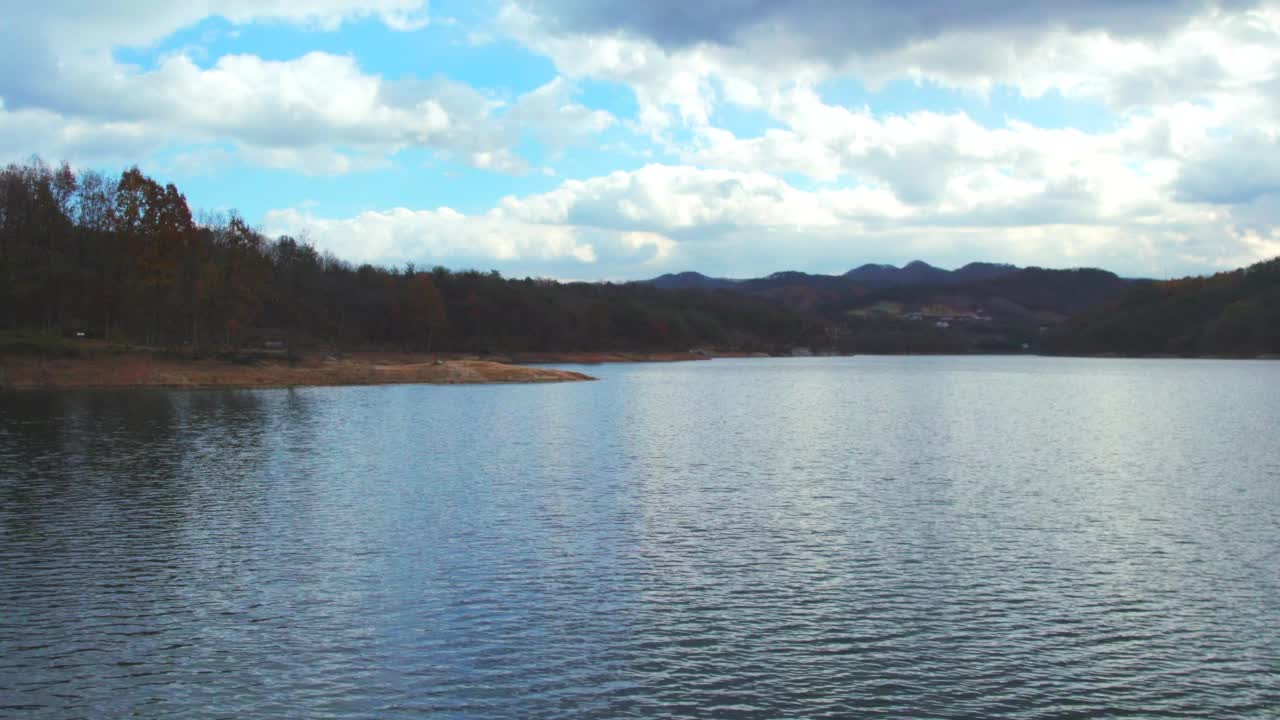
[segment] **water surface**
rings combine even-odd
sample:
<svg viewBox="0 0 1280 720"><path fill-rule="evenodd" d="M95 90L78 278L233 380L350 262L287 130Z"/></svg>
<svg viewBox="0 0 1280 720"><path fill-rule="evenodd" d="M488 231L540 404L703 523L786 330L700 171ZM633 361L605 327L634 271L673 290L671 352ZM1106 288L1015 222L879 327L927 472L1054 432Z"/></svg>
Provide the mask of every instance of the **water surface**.
<svg viewBox="0 0 1280 720"><path fill-rule="evenodd" d="M602 382L527 386L402 386L199 392L146 391L0 395L0 717L778 718L783 717L1277 717L1280 699L1280 362L857 357L594 367Z"/></svg>

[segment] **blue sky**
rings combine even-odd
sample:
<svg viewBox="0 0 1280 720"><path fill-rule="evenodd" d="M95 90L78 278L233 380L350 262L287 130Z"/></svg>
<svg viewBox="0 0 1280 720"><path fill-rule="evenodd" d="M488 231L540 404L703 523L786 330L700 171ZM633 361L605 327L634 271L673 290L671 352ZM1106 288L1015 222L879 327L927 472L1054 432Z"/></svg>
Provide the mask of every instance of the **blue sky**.
<svg viewBox="0 0 1280 720"><path fill-rule="evenodd" d="M1113 1L981 3L909 0L891 5L859 0L652 2L561 0L212 0L198 9L145 0L98 4L55 0L15 10L0 25L0 160L20 160L32 155L114 173L132 164L183 189L194 209L239 211L268 234L292 233L356 262L496 268L507 274L623 280L688 269L741 277L786 269L837 273L867 262L903 263L918 257L946 267L982 260L1055 267L1100 266L1131 275L1206 273L1280 255L1280 11L1275 2Z"/></svg>

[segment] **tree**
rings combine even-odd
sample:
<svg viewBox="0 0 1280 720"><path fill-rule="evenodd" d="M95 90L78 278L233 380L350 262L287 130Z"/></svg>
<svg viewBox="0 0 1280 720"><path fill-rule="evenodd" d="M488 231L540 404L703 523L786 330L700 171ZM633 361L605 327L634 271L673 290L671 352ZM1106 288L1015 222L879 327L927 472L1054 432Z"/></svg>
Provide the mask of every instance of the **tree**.
<svg viewBox="0 0 1280 720"><path fill-rule="evenodd" d="M446 316L443 299L430 274L416 273L410 268L406 276L402 301L405 315L411 319L410 340L418 347L431 352L434 332L445 325Z"/></svg>
<svg viewBox="0 0 1280 720"><path fill-rule="evenodd" d="M238 214L194 218L186 199L174 184L161 184L133 166L111 180L91 170L77 175L65 163L53 169L38 159L0 169L0 323L12 329L80 329L100 327L107 340L170 347L187 343L195 354L211 347L239 350L255 329L280 327L292 355L301 340L344 346L485 351L658 349L725 342L764 348L785 343L806 321L772 303L730 294L661 292L642 284L619 285L507 279L496 272L452 271L438 265L425 273L415 265L398 268L351 264L314 248L305 238L281 237L270 243Z"/></svg>

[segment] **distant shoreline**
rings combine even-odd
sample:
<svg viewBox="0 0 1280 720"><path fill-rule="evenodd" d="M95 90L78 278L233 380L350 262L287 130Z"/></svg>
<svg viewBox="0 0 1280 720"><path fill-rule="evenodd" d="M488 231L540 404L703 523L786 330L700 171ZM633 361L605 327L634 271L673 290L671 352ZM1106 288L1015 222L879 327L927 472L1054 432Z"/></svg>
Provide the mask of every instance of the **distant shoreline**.
<svg viewBox="0 0 1280 720"><path fill-rule="evenodd" d="M318 352L290 361L282 351L248 350L241 354L197 358L158 348L118 347L100 341L66 340L26 352L0 353L0 391L156 388L185 389L233 389L394 384L509 384L588 381L597 379L577 371L531 366L555 364L590 365L610 363L675 362L728 358L769 357L761 353L699 351L685 352L572 352L499 354L421 353L376 351Z"/></svg>
<svg viewBox="0 0 1280 720"><path fill-rule="evenodd" d="M597 379L577 371L533 366L553 364L586 365L618 363L657 363L776 357L760 353L730 352L669 352L647 353L605 352L521 353L483 356L439 353L396 353L369 351L314 356L292 361L277 355L249 355L233 359L187 358L160 351L107 349L94 346L75 355L0 355L0 390L181 389L240 389L401 384L511 384L591 381ZM1280 360L1280 356L1205 356L1085 354L970 354L871 354L866 357L1029 357L1103 359Z"/></svg>
<svg viewBox="0 0 1280 720"><path fill-rule="evenodd" d="M565 364L595 364L703 361L714 359L766 358L771 356L765 353L706 351L686 352L533 352L491 356L486 359L519 365L564 363Z"/></svg>

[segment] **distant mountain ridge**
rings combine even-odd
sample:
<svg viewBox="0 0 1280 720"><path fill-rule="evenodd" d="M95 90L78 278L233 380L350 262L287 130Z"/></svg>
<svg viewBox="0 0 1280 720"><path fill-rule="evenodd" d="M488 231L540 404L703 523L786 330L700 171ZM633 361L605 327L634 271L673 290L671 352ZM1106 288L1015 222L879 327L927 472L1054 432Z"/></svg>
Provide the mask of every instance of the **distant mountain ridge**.
<svg viewBox="0 0 1280 720"><path fill-rule="evenodd" d="M709 290L726 289L757 292L784 287L810 287L818 289L830 289L854 285L870 290L879 290L903 286L926 285L957 285L991 279L1018 272L1020 268L1010 264L973 262L953 270L942 269L916 259L900 268L889 264L865 264L840 275L811 274L798 271L782 271L760 278L736 279L712 277L696 272L669 273L643 282L662 289L696 289Z"/></svg>
<svg viewBox="0 0 1280 720"><path fill-rule="evenodd" d="M865 264L838 276L785 271L758 278L739 280L709 277L698 273L672 274L650 281L653 287L719 296L734 295L763 300L800 315L825 328L825 342L809 338L804 342L824 345L842 352L1024 352L1039 348L1043 337L1070 317L1113 303L1132 287L1148 282L1123 278L1104 270L1083 268L1060 270L976 262L949 271L918 260L902 266Z"/></svg>
<svg viewBox="0 0 1280 720"><path fill-rule="evenodd" d="M669 273L641 283L650 284L661 289L718 289L732 287L743 281L710 277L694 271L688 271L679 273Z"/></svg>

